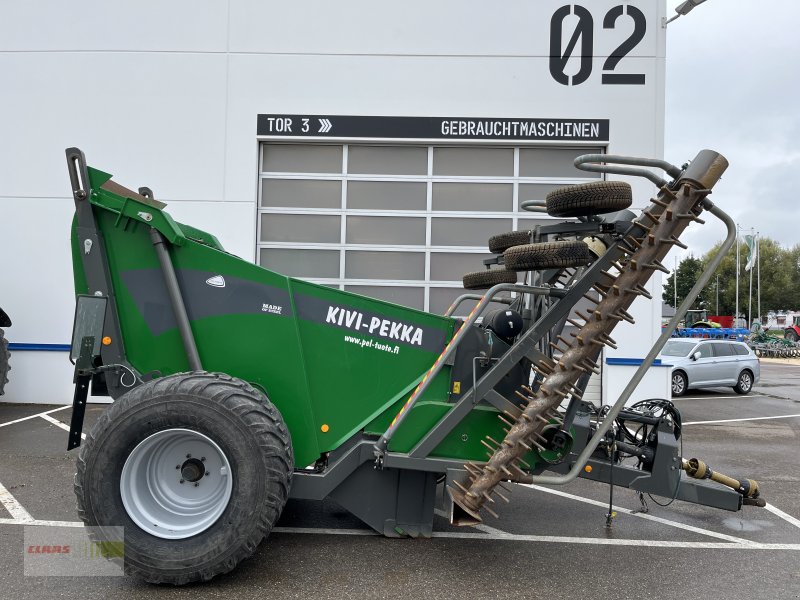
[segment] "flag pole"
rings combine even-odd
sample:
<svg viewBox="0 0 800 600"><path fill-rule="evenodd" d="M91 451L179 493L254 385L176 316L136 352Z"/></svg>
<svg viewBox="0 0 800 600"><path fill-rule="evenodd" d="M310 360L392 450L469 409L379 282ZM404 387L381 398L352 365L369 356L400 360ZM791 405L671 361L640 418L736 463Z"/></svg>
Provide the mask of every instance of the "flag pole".
<svg viewBox="0 0 800 600"><path fill-rule="evenodd" d="M678 265L678 258L677 253L674 258L675 260L675 267L673 280L674 288L674 306L677 310L677 287Z"/></svg>
<svg viewBox="0 0 800 600"><path fill-rule="evenodd" d="M748 330L752 325L752 299L753 277L753 269L751 264L749 271L749 289L748 312ZM755 242L753 239L753 243L755 246ZM755 251L755 248L752 249Z"/></svg>
<svg viewBox="0 0 800 600"><path fill-rule="evenodd" d="M740 270L739 229L738 223L736 226L736 269L735 286L736 290L735 297L735 304L734 325L738 328L739 308L739 274Z"/></svg>
<svg viewBox="0 0 800 600"><path fill-rule="evenodd" d="M762 321L761 306L760 273L760 232L756 232L757 256L757 307L759 323L763 322Z"/></svg>

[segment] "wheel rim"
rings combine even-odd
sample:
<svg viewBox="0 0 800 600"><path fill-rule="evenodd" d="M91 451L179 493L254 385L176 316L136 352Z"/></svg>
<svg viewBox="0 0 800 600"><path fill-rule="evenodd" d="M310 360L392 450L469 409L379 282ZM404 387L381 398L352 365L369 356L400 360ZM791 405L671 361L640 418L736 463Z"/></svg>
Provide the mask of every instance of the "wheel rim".
<svg viewBox="0 0 800 600"><path fill-rule="evenodd" d="M685 387L685 383L683 378L680 374L675 374L672 378L672 390L673 394L677 395L683 392Z"/></svg>
<svg viewBox="0 0 800 600"><path fill-rule="evenodd" d="M752 383L751 377L748 372L744 372L740 375L739 384L741 389L745 391L749 391L751 387Z"/></svg>
<svg viewBox="0 0 800 600"><path fill-rule="evenodd" d="M184 539L202 532L214 524L227 507L232 493L233 477L228 459L216 443L201 433L186 429L169 429L155 433L138 444L127 458L123 467L120 482L121 499L128 515L141 529L154 536L167 539Z"/></svg>

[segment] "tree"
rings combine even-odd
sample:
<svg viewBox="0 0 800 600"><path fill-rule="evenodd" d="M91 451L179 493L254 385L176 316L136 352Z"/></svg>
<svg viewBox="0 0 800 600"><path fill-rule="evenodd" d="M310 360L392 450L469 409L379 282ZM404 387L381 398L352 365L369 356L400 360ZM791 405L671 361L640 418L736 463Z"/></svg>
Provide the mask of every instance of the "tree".
<svg viewBox="0 0 800 600"><path fill-rule="evenodd" d="M700 276L704 267L703 260L693 256L689 256L681 261L677 268L677 305L679 306L687 296L694 285ZM671 305L675 302L675 272L666 279L662 296L664 303ZM700 308L701 303L706 301L707 290L703 290L690 308Z"/></svg>
<svg viewBox="0 0 800 600"><path fill-rule="evenodd" d="M761 313L765 314L771 310L790 310L800 306L800 244L786 250L777 242L769 238L760 238L761 298ZM736 253L734 247L723 259L715 275L719 275L719 313L725 315L734 315L736 303ZM748 310L750 272L744 269L748 256L747 246L740 245L739 312L746 315ZM705 290L707 297L712 303L708 306L715 306L716 292L715 287L717 279L714 275ZM753 278L752 315L757 318L757 274L754 270ZM721 242L703 256L702 261L704 268L719 253Z"/></svg>

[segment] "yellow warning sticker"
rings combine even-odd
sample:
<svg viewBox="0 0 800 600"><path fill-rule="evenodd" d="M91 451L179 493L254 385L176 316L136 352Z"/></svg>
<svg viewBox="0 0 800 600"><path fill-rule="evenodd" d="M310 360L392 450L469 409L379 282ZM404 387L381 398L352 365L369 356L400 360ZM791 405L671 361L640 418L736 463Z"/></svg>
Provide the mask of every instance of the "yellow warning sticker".
<svg viewBox="0 0 800 600"><path fill-rule="evenodd" d="M460 381L454 381L453 384L453 393L456 394L460 394L461 385Z"/></svg>

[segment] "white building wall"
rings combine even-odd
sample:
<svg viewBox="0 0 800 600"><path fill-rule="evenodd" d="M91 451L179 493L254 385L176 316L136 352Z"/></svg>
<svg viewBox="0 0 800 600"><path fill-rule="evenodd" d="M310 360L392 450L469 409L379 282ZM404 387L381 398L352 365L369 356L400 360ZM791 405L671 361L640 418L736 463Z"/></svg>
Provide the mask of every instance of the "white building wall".
<svg viewBox="0 0 800 600"><path fill-rule="evenodd" d="M550 17L563 0L512 0L499 4L467 0L448 0L436 3L413 0L391 5L364 1L291 3L249 0L206 2L140 0L120 3L90 0L77 4L50 1L7 3L0 25L0 116L4 143L0 147L0 250L4 259L0 303L15 323L6 333L12 343L68 344L74 305L68 240L72 206L63 150L71 145L83 149L91 165L113 173L117 181L129 187L150 186L174 217L215 233L227 250L254 259L257 168L256 115L260 113L569 118L603 118L611 120L608 152L658 157L663 153L665 31L661 26L666 0L627 2L647 15L646 35L615 72L645 73L647 85L602 85L601 74L608 55L634 31L629 16L620 17L615 29L603 29L603 17L618 1L596 0L582 2L594 17L593 74L581 85L565 86L554 81L549 72ZM71 369L66 353L13 352L11 380L4 401L63 403L71 401ZM641 358L658 332L660 306L639 301L632 308L638 325L617 328L620 356ZM654 190L648 182L632 179L637 207L642 207ZM564 44L569 40L576 17L565 19ZM646 395L665 395L662 383L653 382ZM577 58L572 58L564 72L577 73Z"/></svg>

